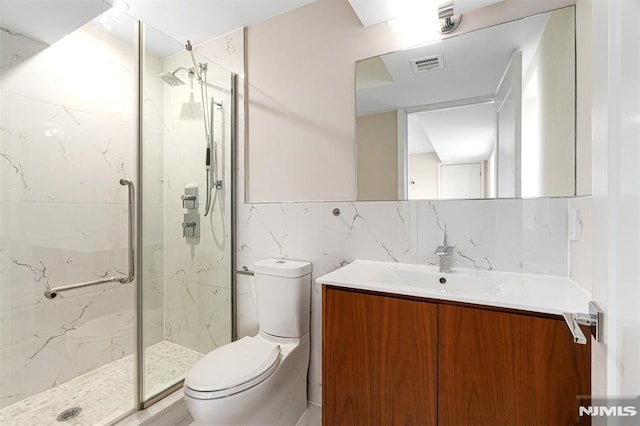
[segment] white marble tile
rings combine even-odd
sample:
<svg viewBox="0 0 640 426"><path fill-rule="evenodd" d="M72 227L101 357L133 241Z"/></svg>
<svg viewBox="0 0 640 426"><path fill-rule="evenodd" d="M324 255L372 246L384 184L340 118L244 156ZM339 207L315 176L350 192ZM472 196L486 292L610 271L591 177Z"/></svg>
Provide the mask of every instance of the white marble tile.
<svg viewBox="0 0 640 426"><path fill-rule="evenodd" d="M106 117L132 116L135 109L135 97L131 95L135 90L135 73L137 57L134 44L135 20L119 12L106 12L102 17L70 34L13 69L9 74L2 73L2 90L8 92L53 104L62 105L72 109ZM131 37L127 41L110 33L107 27L118 25L122 34L127 34L127 28Z"/></svg>
<svg viewBox="0 0 640 426"><path fill-rule="evenodd" d="M437 257L434 253L437 246L442 244L444 226L446 226L449 245L454 246L453 266L477 269L535 273L567 276L566 233L566 221L567 199L544 199L542 200L506 200L418 202L418 256L420 263L437 264Z"/></svg>
<svg viewBox="0 0 640 426"><path fill-rule="evenodd" d="M229 92L217 88L230 86L230 74L209 59L196 54L197 62L207 63L208 94L223 104L222 108L215 108L213 138L216 145L215 177L223 181L223 188L211 192L214 196L211 213L204 217L206 195L204 159L207 143L204 130L202 104L198 83L185 75L185 85L169 87L165 85L163 118L164 134L164 235L165 321L165 334L167 339L206 353L223 344L230 342L231 259L231 189L230 185L233 166L230 161L230 103ZM186 239L182 237L183 210L181 200L185 186L195 182L199 189L200 238ZM184 52L164 59L163 66L165 71L172 71L179 67L193 67L189 53Z"/></svg>
<svg viewBox="0 0 640 426"><path fill-rule="evenodd" d="M418 218L418 263L437 264L439 259L434 253L437 247L443 243L445 226L447 233L447 244L454 247L453 262L453 267L461 267L491 269L490 259L493 255L496 223L493 204L480 201L449 201L445 202L431 201L417 202Z"/></svg>
<svg viewBox="0 0 640 426"><path fill-rule="evenodd" d="M168 341L184 346L202 353L206 353L231 341L231 290L213 287L185 281L167 279L165 281L166 302L165 311L165 336Z"/></svg>
<svg viewBox="0 0 640 426"><path fill-rule="evenodd" d="M48 45L38 41L34 40L8 28L2 28L0 31L0 44L2 47L2 52L0 55L0 89L4 79L13 69L18 68L21 64L48 47Z"/></svg>
<svg viewBox="0 0 640 426"><path fill-rule="evenodd" d="M394 262L401 261L415 261L415 255L416 235L412 234L410 228L412 213L412 205L407 202L355 202L353 203L323 203L314 205L315 226L322 254L334 258L334 263L353 259L357 257L365 257L369 259ZM339 216L334 216L332 212L334 208L339 208L341 212Z"/></svg>
<svg viewBox="0 0 640 426"><path fill-rule="evenodd" d="M558 199L522 200L522 224L521 228L523 233L522 245L523 271L538 274L568 276L569 272L568 239L568 229L567 225L569 200L565 198Z"/></svg>
<svg viewBox="0 0 640 426"><path fill-rule="evenodd" d="M251 270L256 261L266 257L297 259L304 260L310 257L314 248L312 241L314 234L312 211L313 207L307 204L291 203L281 204L246 205L246 207L240 206L238 213L238 240L237 244L238 256L237 262L239 266L246 266Z"/></svg>
<svg viewBox="0 0 640 426"><path fill-rule="evenodd" d="M236 319L237 337L240 338L247 336L254 336L258 334L259 328L259 324L257 312L256 294L254 278L251 276L238 274L236 288L236 306L237 312Z"/></svg>
<svg viewBox="0 0 640 426"><path fill-rule="evenodd" d="M0 126L5 129L0 135L1 140L0 151L4 180L1 188L0 196L3 201L12 201L121 203L126 201L126 188L119 184L119 178L131 178L133 174L135 145L135 127L132 118L109 119L70 108L8 93L1 92Z"/></svg>
<svg viewBox="0 0 640 426"><path fill-rule="evenodd" d="M0 410L0 424L8 426L39 425L59 425L55 417L67 408L76 407L82 408L82 415L65 423L74 426L95 425L106 425L111 424L128 411L133 409L134 391L134 357L130 355L62 384L56 386ZM150 396L183 378L188 370L203 354L168 342L161 342L145 350L145 383L146 395Z"/></svg>
<svg viewBox="0 0 640 426"><path fill-rule="evenodd" d="M363 259L428 264L437 264L436 247L442 244L443 230L446 224L449 244L455 247L453 261L454 267L560 275L567 276L566 199L545 199L541 200L522 200L366 202L286 203L247 204L240 202L238 206L238 233L237 256L239 267L246 266L251 270L255 261L269 257L279 257L312 261L314 278L331 271L355 259ZM309 401L321 403L321 288L315 282L312 289L311 314L311 353L309 375ZM255 318L255 314L245 311L254 307L246 302L238 312L239 318ZM333 208L340 208L340 216L332 215Z"/></svg>
<svg viewBox="0 0 640 426"><path fill-rule="evenodd" d="M42 204L26 203L1 203L0 209L3 219L1 227L3 235L0 239L0 261L3 279L0 283L3 295L0 305L2 311L43 303L43 293L46 288L110 276L124 275L127 267L126 250L126 207L113 205L46 203ZM82 294L104 290L102 286L82 289Z"/></svg>
<svg viewBox="0 0 640 426"><path fill-rule="evenodd" d="M103 24L117 23L109 13L98 23L92 23L50 47L2 31L0 113L0 292L0 341L1 405L11 403L133 352L132 333L120 333L116 323L99 319L133 310L133 286L104 285L67 292L54 301L44 300L43 291L49 286L62 285L125 273L127 225L126 189L118 184L121 177L132 178L135 167L135 46L110 35ZM144 112L143 243L142 274L145 297L144 322L146 347L165 339L165 330L203 351L230 341L231 230L229 216L231 193L226 186L218 192L212 216L203 220L201 244L187 244L181 235L182 211L179 198L187 182L204 182L204 133L200 117L181 115L197 86L186 85L175 90L165 85L157 74L178 63L191 67L188 53L165 60L146 55ZM215 115L219 159L230 158L229 93L213 89L213 85L229 85L229 73L211 63L208 74L211 94L226 106ZM71 337L95 323L94 340L76 345ZM219 165L219 178L229 184L234 167L227 160L228 166ZM195 306L180 305L188 290L200 295ZM133 20L123 15L119 28L133 27ZM167 303L170 313L165 316L165 298L177 297ZM50 359L58 360L51 369Z"/></svg>
<svg viewBox="0 0 640 426"><path fill-rule="evenodd" d="M593 268L593 226L594 224L592 215L593 205L593 201L591 197L581 197L570 200L569 204L569 208L577 209L579 217L578 230L578 241L569 241L569 277L579 285L591 293L593 288L592 270Z"/></svg>
<svg viewBox="0 0 640 426"><path fill-rule="evenodd" d="M41 304L0 313L0 381L3 385L0 389L1 406L6 405L71 379L133 352L133 287L119 285L110 289L95 293L46 301Z"/></svg>
<svg viewBox="0 0 640 426"><path fill-rule="evenodd" d="M237 74L244 74L244 29L241 28L221 37L209 41L201 45L196 47L196 50L227 69Z"/></svg>

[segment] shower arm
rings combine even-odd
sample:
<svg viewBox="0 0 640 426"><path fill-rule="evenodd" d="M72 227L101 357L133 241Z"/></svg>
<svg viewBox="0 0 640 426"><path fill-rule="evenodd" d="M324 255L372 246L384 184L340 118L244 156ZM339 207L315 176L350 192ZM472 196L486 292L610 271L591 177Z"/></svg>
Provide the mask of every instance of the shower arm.
<svg viewBox="0 0 640 426"><path fill-rule="evenodd" d="M106 283L115 283L128 284L134 281L135 275L135 258L134 237L135 231L134 227L135 221L135 191L133 182L129 180L120 179L120 185L128 187L128 274L124 277L112 277L62 286L47 289L44 294L47 299L53 299L57 297L60 292L80 288Z"/></svg>
<svg viewBox="0 0 640 426"><path fill-rule="evenodd" d="M188 39L185 47L186 49L190 54L190 55L198 81L202 82L202 78L199 69L199 67L196 60L193 52L193 48L191 43Z"/></svg>

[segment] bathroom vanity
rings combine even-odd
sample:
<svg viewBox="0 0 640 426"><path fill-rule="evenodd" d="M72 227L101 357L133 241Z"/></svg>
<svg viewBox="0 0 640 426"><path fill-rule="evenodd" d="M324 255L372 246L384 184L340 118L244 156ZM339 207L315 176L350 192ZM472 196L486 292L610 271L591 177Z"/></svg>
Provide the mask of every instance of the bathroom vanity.
<svg viewBox="0 0 640 426"><path fill-rule="evenodd" d="M557 277L538 277L537 287L529 284L536 276L457 270L450 274L439 274L428 267L365 261L356 262L318 279L323 284L323 425L390 424L461 425L549 425L588 424L590 418L578 418L576 395L590 395L590 338L585 345L575 344L559 310L573 310L584 302L585 310L589 296L567 280L566 284L544 282L564 279ZM535 302L536 297L543 299L545 290L551 298L544 307ZM472 285L475 276L478 284L475 294ZM440 283L441 278L452 283L451 287Z"/></svg>

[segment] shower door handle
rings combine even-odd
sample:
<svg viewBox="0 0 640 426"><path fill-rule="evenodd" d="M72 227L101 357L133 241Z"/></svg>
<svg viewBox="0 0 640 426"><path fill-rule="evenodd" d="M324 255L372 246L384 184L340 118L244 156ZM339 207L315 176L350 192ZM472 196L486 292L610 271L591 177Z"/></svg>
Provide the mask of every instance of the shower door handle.
<svg viewBox="0 0 640 426"><path fill-rule="evenodd" d="M135 188L133 182L129 180L120 179L120 184L128 187L128 273L127 277L121 278L120 281L123 284L131 283L135 277L135 249L134 247L135 241Z"/></svg>
<svg viewBox="0 0 640 426"><path fill-rule="evenodd" d="M135 210L135 190L133 182L125 179L120 179L119 184L128 187L128 253L128 274L124 277L112 277L104 278L92 281L78 283L62 286L47 289L44 294L47 299L55 299L59 293L63 291L96 285L106 283L113 283L117 282L123 284L129 284L135 279L135 250L134 246L135 240Z"/></svg>

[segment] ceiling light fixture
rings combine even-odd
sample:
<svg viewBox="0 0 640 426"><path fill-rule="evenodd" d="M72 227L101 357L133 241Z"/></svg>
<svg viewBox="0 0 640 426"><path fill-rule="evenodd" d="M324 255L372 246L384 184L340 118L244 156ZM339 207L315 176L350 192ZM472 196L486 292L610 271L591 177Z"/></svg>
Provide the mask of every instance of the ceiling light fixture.
<svg viewBox="0 0 640 426"><path fill-rule="evenodd" d="M406 45L409 46L427 43L436 40L439 36L438 32L440 27L437 14L437 4L435 1L417 0L389 0L389 10L390 16L395 16L387 22L393 33L398 33Z"/></svg>
<svg viewBox="0 0 640 426"><path fill-rule="evenodd" d="M122 0L115 0L112 5L117 9L124 12L127 12L130 8L129 4L126 1Z"/></svg>
<svg viewBox="0 0 640 426"><path fill-rule="evenodd" d="M441 25L440 32L444 34L450 33L456 30L460 24L462 19L462 14L456 15L454 13L454 5L452 1L438 7L438 16L440 20Z"/></svg>

